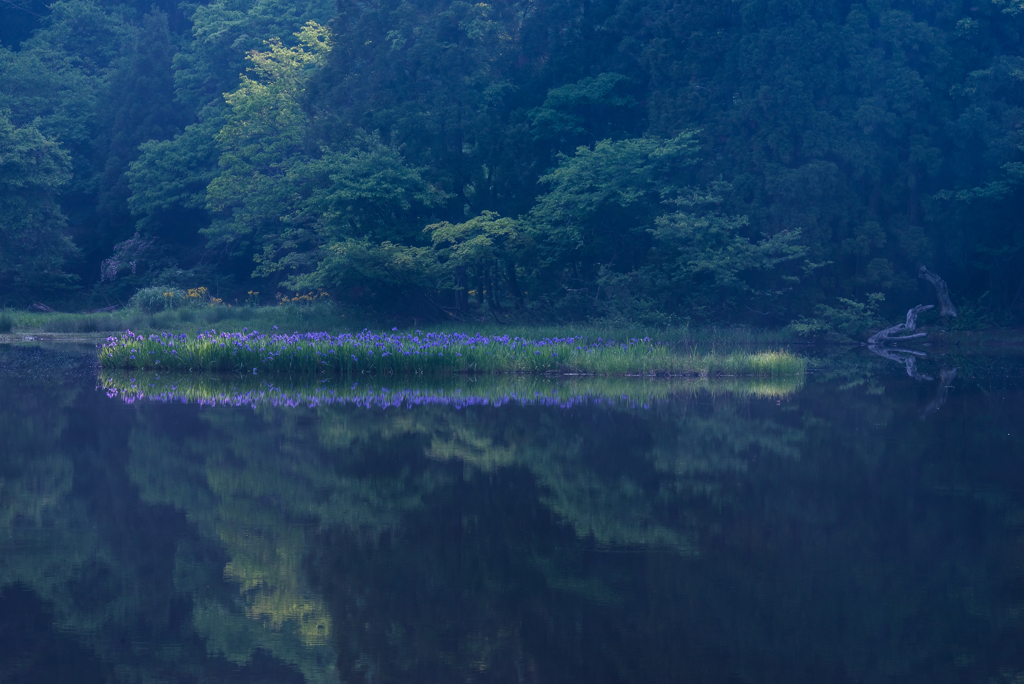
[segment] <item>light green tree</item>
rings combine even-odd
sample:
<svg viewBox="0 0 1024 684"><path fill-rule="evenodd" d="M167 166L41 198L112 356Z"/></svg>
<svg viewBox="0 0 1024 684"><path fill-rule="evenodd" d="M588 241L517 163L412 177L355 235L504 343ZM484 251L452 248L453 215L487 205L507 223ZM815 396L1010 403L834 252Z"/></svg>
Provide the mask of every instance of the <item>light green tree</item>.
<svg viewBox="0 0 1024 684"><path fill-rule="evenodd" d="M296 35L300 44L294 47L285 47L278 38L268 41L268 51L252 51L248 58L251 76L243 74L239 88L224 96L229 109L224 123L216 137L219 153L219 171L206 190L207 208L214 213L214 222L205 232L212 243L239 242L249 244L252 239L268 232L279 233L288 216L296 211L303 196L301 165L307 158L305 146L307 119L300 102L308 77L330 49L329 29L310 21Z"/></svg>
<svg viewBox="0 0 1024 684"><path fill-rule="evenodd" d="M486 211L468 221L456 224L444 222L427 226L425 232L429 233L434 247L433 258L437 259L439 268L446 278L438 285L445 288L454 285L458 299L457 308L464 309L463 291L475 293L478 304L483 304L485 300L492 310L502 310L498 292L506 289L514 298L517 309L524 306L523 295L516 269L523 265L533 243L519 220L499 216L496 212Z"/></svg>

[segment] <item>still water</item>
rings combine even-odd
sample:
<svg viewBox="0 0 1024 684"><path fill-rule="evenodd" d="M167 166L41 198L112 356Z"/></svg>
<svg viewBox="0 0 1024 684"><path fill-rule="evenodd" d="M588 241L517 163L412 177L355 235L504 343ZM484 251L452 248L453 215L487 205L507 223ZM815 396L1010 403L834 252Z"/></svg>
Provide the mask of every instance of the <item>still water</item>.
<svg viewBox="0 0 1024 684"><path fill-rule="evenodd" d="M1024 674L1024 364L1010 357L928 357L911 367L856 351L832 360L803 380L745 383L553 380L518 378L426 384L270 385L257 379L98 375L91 348L0 346L0 682L1021 682Z"/></svg>

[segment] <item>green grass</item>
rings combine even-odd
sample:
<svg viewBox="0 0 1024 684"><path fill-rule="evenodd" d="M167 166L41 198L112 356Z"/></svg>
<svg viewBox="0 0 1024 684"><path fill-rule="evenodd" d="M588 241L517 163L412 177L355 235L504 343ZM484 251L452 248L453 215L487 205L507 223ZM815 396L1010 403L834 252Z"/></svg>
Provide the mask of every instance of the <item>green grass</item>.
<svg viewBox="0 0 1024 684"><path fill-rule="evenodd" d="M238 406L319 406L337 404L369 406L456 405L500 405L511 401L569 407L587 401L646 408L678 396L725 395L779 399L793 394L802 387L803 375L768 378L641 378L516 375L440 378L414 378L406 382L384 385L369 377L357 382L331 383L299 377L281 377L272 382L249 375L237 377L196 373L190 374L143 371L103 370L98 384L110 396L129 402L144 400Z"/></svg>
<svg viewBox="0 0 1024 684"><path fill-rule="evenodd" d="M9 333L14 329L14 318L5 310L0 310L0 334Z"/></svg>
<svg viewBox="0 0 1024 684"><path fill-rule="evenodd" d="M350 313L341 311L329 303L315 303L307 305L295 305L256 307L220 305L196 307L185 307L153 313L147 313L133 308L107 313L40 313L7 309L3 313L12 320L12 330L23 333L116 333L129 329L145 333L176 332L209 328L215 325L219 330L239 331L245 328L271 329L275 325L282 329L303 331L348 329L360 326L349 324Z"/></svg>
<svg viewBox="0 0 1024 684"><path fill-rule="evenodd" d="M194 372L275 373L333 376L373 375L386 377L395 376L505 373L551 373L621 375L748 375L771 376L801 374L806 362L786 351L764 351L753 353L701 354L694 348L682 353L675 346L646 338L612 339L575 336L535 338L456 333L373 333L367 330L355 335L322 333L265 335L257 332L229 333L211 331L194 335L145 335L128 332L117 338L109 338L99 357L104 368L139 369Z"/></svg>
<svg viewBox="0 0 1024 684"><path fill-rule="evenodd" d="M109 313L90 314L78 313L38 313L7 309L15 330L27 333L61 333L122 332L127 329L142 333L178 333L214 327L221 331L233 332L248 329L270 330L276 325L282 331L306 333L324 331L335 333L358 331L365 327L392 328L396 323L371 320L329 302L320 303L254 307L225 305L186 307L154 313L147 313L131 308ZM468 329L488 335L506 335L530 338L581 336L595 339L613 337L621 339L649 337L686 351L696 348L706 353L750 352L768 348L779 348L797 340L784 329L755 328L747 326L682 326L658 329L640 326L626 327L595 323L582 323L525 325L479 322L464 323L397 325L402 330L420 329L425 332L454 332Z"/></svg>
<svg viewBox="0 0 1024 684"><path fill-rule="evenodd" d="M583 323L524 325L504 325L493 323L420 326L422 330L430 332L456 332L468 329L487 335L507 335L538 339L548 337L582 336L591 339L603 338L625 339L646 337L669 345L683 352L698 350L705 354L728 354L734 352L755 352L759 350L784 347L791 344L802 342L782 328L769 329L737 325L733 326L693 326L689 325L661 328L638 326L613 326L597 322Z"/></svg>

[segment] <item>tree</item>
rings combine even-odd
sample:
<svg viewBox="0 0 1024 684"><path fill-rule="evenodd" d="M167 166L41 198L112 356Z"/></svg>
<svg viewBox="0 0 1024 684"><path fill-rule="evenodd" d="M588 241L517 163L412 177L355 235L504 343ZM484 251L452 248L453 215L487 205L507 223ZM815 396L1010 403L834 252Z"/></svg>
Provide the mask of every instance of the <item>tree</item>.
<svg viewBox="0 0 1024 684"><path fill-rule="evenodd" d="M723 213L721 193L729 187L718 182L704 191L684 184L688 171L697 165L697 134L689 130L667 141L653 137L599 142L592 148L580 147L572 157L562 156L557 167L540 180L549 187L529 215L531 234L539 250L538 284L550 299L561 299L560 289L576 295L570 298L578 314L636 315L641 312L684 315L721 315L736 307L738 296L751 296L757 288L751 274L773 270L779 264L803 256L805 251L794 245L799 232L785 233L752 243L746 233L747 217Z"/></svg>
<svg viewBox="0 0 1024 684"><path fill-rule="evenodd" d="M0 112L0 293L16 301L61 291L73 285L75 279L63 271L66 260L77 250L65 231L66 221L57 201L58 192L71 179L71 160L56 141L45 136L35 126L14 127L7 112Z"/></svg>
<svg viewBox="0 0 1024 684"><path fill-rule="evenodd" d="M278 39L270 39L266 52L252 51L248 58L254 78L244 75L238 88L224 96L229 111L216 138L219 152L219 171L206 189L206 206L214 215L213 224L203 232L213 244L231 243L234 250L252 252L251 245L267 233L280 233L287 216L295 212L304 193L298 168L306 159L307 120L299 102L310 74L330 49L330 36L326 28L311 22L296 34L301 45L287 49Z"/></svg>
<svg viewBox="0 0 1024 684"><path fill-rule="evenodd" d="M486 301L492 311L502 311L499 291L505 290L513 297L516 309L524 309L524 294L519 284L518 269L523 267L532 244L521 223L514 219L500 217L496 212L484 212L468 221L454 225L446 222L427 226L423 231L429 233L434 247L434 256L439 262L439 267L446 276L444 286L450 284L456 294L455 309L467 311L466 291L476 294L477 304L482 305Z"/></svg>
<svg viewBox="0 0 1024 684"><path fill-rule="evenodd" d="M131 192L129 179L126 173L131 165L139 156L139 146L148 141L169 140L190 122L191 112L174 101L174 87L171 63L174 52L166 14L159 12L144 15L140 25L132 27L131 40L110 79L110 108L106 111L104 125L108 130L100 152L104 157L99 185L96 211L100 222L92 238L95 252L107 254L113 244L131 236L136 228L128 202Z"/></svg>

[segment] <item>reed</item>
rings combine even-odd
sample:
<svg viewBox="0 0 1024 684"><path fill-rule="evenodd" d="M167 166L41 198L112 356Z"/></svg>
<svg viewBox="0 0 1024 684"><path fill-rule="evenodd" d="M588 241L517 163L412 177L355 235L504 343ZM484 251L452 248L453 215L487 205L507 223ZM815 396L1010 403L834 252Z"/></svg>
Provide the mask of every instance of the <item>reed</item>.
<svg viewBox="0 0 1024 684"><path fill-rule="evenodd" d="M174 371L353 376L361 375L396 376L505 373L566 373L616 375L691 375L754 375L769 376L802 373L804 361L784 351L722 356L677 352L668 344L653 342L648 336L620 341L576 336L528 339L517 336L456 333L374 333L368 330L355 334L301 333L267 335L257 331L232 333L211 330L193 335L152 334L147 336L127 331L119 337L109 337L99 353L103 368L142 369Z"/></svg>

